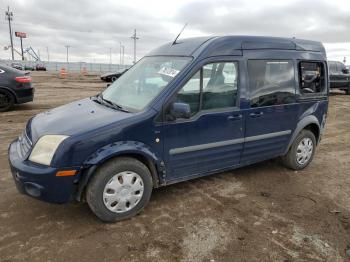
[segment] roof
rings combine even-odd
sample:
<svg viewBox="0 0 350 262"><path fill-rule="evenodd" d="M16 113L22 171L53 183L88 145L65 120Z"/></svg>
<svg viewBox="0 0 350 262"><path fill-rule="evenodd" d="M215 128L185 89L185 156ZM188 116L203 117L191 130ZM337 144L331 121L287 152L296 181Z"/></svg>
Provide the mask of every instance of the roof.
<svg viewBox="0 0 350 262"><path fill-rule="evenodd" d="M323 53L325 54L324 46L320 42L291 38L269 37L259 36L222 36L218 37L198 37L178 40L176 44L170 42L157 48L149 53L148 55L171 55L194 56L202 51L206 52L206 56L223 55L238 55L242 53L242 50L288 50L305 51Z"/></svg>

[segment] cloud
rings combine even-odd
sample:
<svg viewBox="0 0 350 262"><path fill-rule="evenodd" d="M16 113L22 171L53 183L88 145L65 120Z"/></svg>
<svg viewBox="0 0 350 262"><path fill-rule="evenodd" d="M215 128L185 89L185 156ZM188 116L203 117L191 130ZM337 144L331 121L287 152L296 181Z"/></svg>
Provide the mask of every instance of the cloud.
<svg viewBox="0 0 350 262"><path fill-rule="evenodd" d="M69 1L45 0L0 0L0 6L5 8L9 3L14 14L13 30L27 32L29 38L24 40L25 46L32 46L35 50L39 49L42 56L46 58L46 47L49 47L51 60L65 61L65 45L71 45L70 54L70 61L103 62L109 62L109 51L112 47L113 62L119 62L119 44L120 40L125 46L126 62L131 63L133 55L133 42L131 38L134 28L137 28L140 39L137 43L137 52L139 58L157 46L174 38L185 22L190 22L182 37L187 37L201 35L221 35L232 34L280 36L304 38L321 41L325 43L329 56L333 59L341 59L345 56L350 56L350 35L347 30L350 26L350 9L344 0L327 1L323 0L303 1L299 0L279 1L267 0L263 2L256 0L247 1L239 0L215 0L190 1L180 0L173 2L155 0L144 1L138 0L123 2L110 0L106 1L79 0ZM2 47L9 44L8 26L5 20L1 18L0 25L0 46ZM0 49L0 58L10 58L10 52ZM14 38L15 46L19 50L19 39Z"/></svg>

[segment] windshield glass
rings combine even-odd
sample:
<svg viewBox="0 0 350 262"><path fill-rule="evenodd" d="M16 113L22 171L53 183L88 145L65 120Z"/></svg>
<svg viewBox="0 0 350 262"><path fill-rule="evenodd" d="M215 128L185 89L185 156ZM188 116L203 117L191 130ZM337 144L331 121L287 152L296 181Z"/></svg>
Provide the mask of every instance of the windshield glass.
<svg viewBox="0 0 350 262"><path fill-rule="evenodd" d="M145 57L125 73L102 93L104 99L106 99L126 109L137 110L137 111L141 110L147 106L168 84L188 63L192 59L189 57L184 57L157 56L153 57Z"/></svg>

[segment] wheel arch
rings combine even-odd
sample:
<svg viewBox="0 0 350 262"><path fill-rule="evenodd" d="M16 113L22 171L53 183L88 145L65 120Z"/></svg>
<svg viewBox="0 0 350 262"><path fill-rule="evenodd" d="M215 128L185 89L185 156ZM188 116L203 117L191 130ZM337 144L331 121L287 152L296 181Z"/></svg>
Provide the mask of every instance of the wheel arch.
<svg viewBox="0 0 350 262"><path fill-rule="evenodd" d="M82 171L76 195L76 200L81 201L86 187L97 169L104 164L109 161L122 157L128 157L136 159L143 163L149 170L151 174L153 182L153 187L160 187L163 183L161 175L164 171L163 167L164 165L163 161L153 153L149 147L144 144L140 142L130 141L124 142L118 142L104 147L98 150L93 154L89 157L88 157L83 166L87 167Z"/></svg>
<svg viewBox="0 0 350 262"><path fill-rule="evenodd" d="M320 139L321 130L319 121L318 120L314 115L309 115L301 120L297 125L292 135L288 145L284 153L285 155L289 150L290 148L297 136L301 131L305 129L309 130L314 134L316 139L316 141L317 145Z"/></svg>
<svg viewBox="0 0 350 262"><path fill-rule="evenodd" d="M16 103L18 103L18 98L15 92L11 89L7 87L1 86L0 85L0 90L3 90L7 91L13 95L15 102Z"/></svg>

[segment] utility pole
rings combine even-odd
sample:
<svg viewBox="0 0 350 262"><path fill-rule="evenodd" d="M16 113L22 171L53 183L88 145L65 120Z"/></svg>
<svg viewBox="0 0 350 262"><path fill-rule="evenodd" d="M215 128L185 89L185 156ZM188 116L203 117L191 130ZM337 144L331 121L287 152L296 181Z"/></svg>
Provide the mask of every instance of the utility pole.
<svg viewBox="0 0 350 262"><path fill-rule="evenodd" d="M50 59L49 52L49 48L47 47L46 46L47 56L47 60L49 63Z"/></svg>
<svg viewBox="0 0 350 262"><path fill-rule="evenodd" d="M20 37L21 49L22 62L23 60L24 62L24 55L23 48L22 37Z"/></svg>
<svg viewBox="0 0 350 262"><path fill-rule="evenodd" d="M124 59L125 47L126 46L122 45L122 65L124 65Z"/></svg>
<svg viewBox="0 0 350 262"><path fill-rule="evenodd" d="M109 62L109 71L111 71L112 57L112 48L110 48L109 51L110 51L109 54L110 57Z"/></svg>
<svg viewBox="0 0 350 262"><path fill-rule="evenodd" d="M122 63L122 43L120 40L120 58L119 65L123 64Z"/></svg>
<svg viewBox="0 0 350 262"><path fill-rule="evenodd" d="M134 33L133 36L130 37L134 40L134 59L133 63L135 64L136 62L136 42L139 38L137 36L136 29L134 29Z"/></svg>
<svg viewBox="0 0 350 262"><path fill-rule="evenodd" d="M68 60L69 54L69 48L72 46L69 45L64 46L66 47L66 56L67 66L67 70L68 72L69 58Z"/></svg>
<svg viewBox="0 0 350 262"><path fill-rule="evenodd" d="M6 12L5 11L6 19L7 21L8 19L9 28L10 38L11 48L12 56L12 60L14 60L14 56L13 41L12 33L11 22L13 19L13 14L14 13L10 12L9 5Z"/></svg>
<svg viewBox="0 0 350 262"><path fill-rule="evenodd" d="M125 46L121 44L123 43L121 41L120 43L120 63L118 64L123 65L124 63L124 56Z"/></svg>

